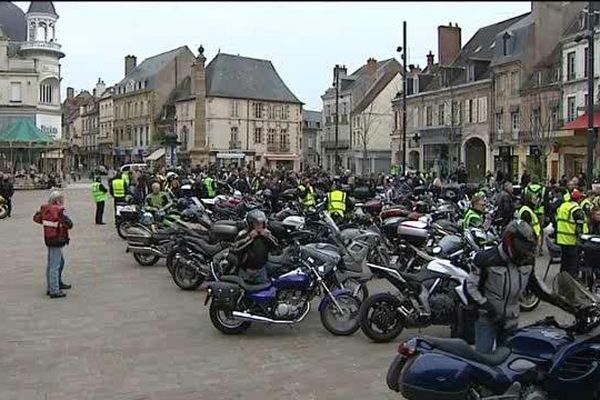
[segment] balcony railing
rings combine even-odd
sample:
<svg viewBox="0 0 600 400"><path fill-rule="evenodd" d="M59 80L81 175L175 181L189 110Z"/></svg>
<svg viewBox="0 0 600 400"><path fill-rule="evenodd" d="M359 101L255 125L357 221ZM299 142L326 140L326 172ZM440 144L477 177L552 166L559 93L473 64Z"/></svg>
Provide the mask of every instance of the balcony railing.
<svg viewBox="0 0 600 400"><path fill-rule="evenodd" d="M267 152L272 153L285 153L290 152L290 144L288 143L273 143L267 145Z"/></svg>
<svg viewBox="0 0 600 400"><path fill-rule="evenodd" d="M229 149L241 149L241 141L239 140L230 140L229 143Z"/></svg>
<svg viewBox="0 0 600 400"><path fill-rule="evenodd" d="M335 140L327 140L322 142L322 146L326 149L335 149L336 145ZM350 140L338 140L338 144L337 148L340 149L345 149L349 148L350 144Z"/></svg>
<svg viewBox="0 0 600 400"><path fill-rule="evenodd" d="M35 41L29 41L21 44L20 50L39 50L39 49L56 51L61 53L61 45L55 42Z"/></svg>

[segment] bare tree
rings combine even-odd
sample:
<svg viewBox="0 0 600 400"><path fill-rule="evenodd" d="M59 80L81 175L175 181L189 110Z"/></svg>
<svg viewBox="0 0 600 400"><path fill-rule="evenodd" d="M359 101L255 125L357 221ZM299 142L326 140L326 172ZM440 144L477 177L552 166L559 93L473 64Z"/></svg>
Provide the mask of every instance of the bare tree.
<svg viewBox="0 0 600 400"><path fill-rule="evenodd" d="M525 120L525 129L522 134L521 141L537 148L538 154L532 159L532 163L528 166L532 173L542 179L547 178L547 162L550 155L552 153L555 142L555 123L553 111L548 105L547 98L542 103L542 97L540 92L535 95L535 99L531 101ZM546 107L541 106L546 103Z"/></svg>
<svg viewBox="0 0 600 400"><path fill-rule="evenodd" d="M358 118L358 125L356 130L353 131L356 138L356 142L361 146L363 154L362 155L362 171L363 175L371 172L368 164L368 148L374 133L381 124L383 119L391 113L391 101L390 104L390 108L378 113L373 111L374 103L373 101L366 109L357 115L353 116L354 118Z"/></svg>

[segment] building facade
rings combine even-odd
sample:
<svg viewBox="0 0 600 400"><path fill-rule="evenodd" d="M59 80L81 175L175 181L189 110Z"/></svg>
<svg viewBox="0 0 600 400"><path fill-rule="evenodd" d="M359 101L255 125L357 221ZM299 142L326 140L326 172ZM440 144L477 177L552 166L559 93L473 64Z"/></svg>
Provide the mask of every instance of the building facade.
<svg viewBox="0 0 600 400"><path fill-rule="evenodd" d="M100 164L108 168L115 168L114 157L115 144L114 137L114 107L113 100L114 86L100 91L98 89L96 93L100 96L98 100L99 118L99 132L97 140Z"/></svg>
<svg viewBox="0 0 600 400"><path fill-rule="evenodd" d="M60 85L62 79L60 61L65 56L56 37L57 22L59 17L52 2L46 1L30 2L29 10L25 14L19 7L10 2L0 2L0 72L0 124L0 132L4 132L15 121L23 118L31 120L40 129L52 138L58 141L62 140ZM64 157L60 149L44 155L44 157L59 160Z"/></svg>
<svg viewBox="0 0 600 400"><path fill-rule="evenodd" d="M321 166L321 160L320 156L321 148L322 124L322 111L303 110L302 137L302 152L304 156L304 163L303 167L308 168L317 167Z"/></svg>
<svg viewBox="0 0 600 400"><path fill-rule="evenodd" d="M302 162L302 104L283 82L270 61L219 53L205 68L205 57L201 48L190 75L177 90L174 97L177 132L181 150L188 152L191 164L246 165L271 168L278 166L298 170Z"/></svg>

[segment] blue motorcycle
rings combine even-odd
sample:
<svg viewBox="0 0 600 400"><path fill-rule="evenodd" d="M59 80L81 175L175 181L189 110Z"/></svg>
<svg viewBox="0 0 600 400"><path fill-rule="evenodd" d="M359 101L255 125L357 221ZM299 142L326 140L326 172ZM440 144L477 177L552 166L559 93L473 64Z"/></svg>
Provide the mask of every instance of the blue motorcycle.
<svg viewBox="0 0 600 400"><path fill-rule="evenodd" d="M429 337L416 337L400 345L397 356L389 368L387 375L387 386L394 391L399 392L409 400L556 400L576 397L580 400L600 400L600 311L594 296L567 274L563 272L555 279L555 292L578 310L575 323L570 326L560 326L553 316L518 330L491 354L480 353L460 339L444 339Z"/></svg>
<svg viewBox="0 0 600 400"><path fill-rule="evenodd" d="M293 263L296 267L291 271L281 274L264 284L251 284L236 275L225 275L220 277L218 282L210 282L205 304L211 301L209 310L210 318L215 328L225 334L239 334L245 332L253 322L266 324L291 325L301 322L309 313L311 306L310 302L316 296L324 294L318 308L323 326L334 335L351 335L360 327L358 318L360 302L349 290L333 286L330 282L336 282L335 274L342 257L336 252L332 251L328 245L312 244L300 246L297 242L293 254Z"/></svg>

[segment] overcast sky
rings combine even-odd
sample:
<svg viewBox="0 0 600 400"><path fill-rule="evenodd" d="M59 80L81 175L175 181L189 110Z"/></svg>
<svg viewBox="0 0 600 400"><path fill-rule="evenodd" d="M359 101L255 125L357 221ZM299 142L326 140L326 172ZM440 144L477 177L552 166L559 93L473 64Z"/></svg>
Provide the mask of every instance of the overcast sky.
<svg viewBox="0 0 600 400"><path fill-rule="evenodd" d="M479 28L530 11L530 2L404 2L400 3L288 2L225 3L219 2L53 2L60 17L57 26L57 38L67 56L62 60L63 96L67 86L90 90L100 76L109 86L124 78L124 56L130 53L138 57L138 64L145 58L186 44L196 55L198 46L202 44L209 62L219 51L227 53L271 60L279 74L295 95L306 104L304 108L318 110L322 108L320 97L332 81L332 70L335 63L346 64L349 73L361 66L371 56L378 60L394 57L401 60L395 48L402 43L402 21L406 19L408 26L408 63L425 65L427 52L431 49L437 58L437 26L457 23L462 29L463 46ZM30 2L14 2L26 12Z"/></svg>

